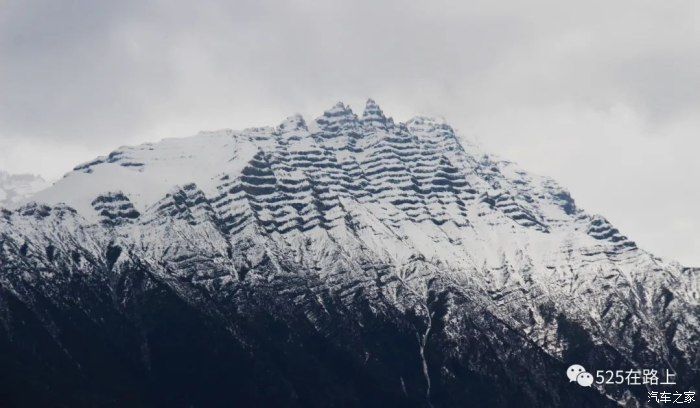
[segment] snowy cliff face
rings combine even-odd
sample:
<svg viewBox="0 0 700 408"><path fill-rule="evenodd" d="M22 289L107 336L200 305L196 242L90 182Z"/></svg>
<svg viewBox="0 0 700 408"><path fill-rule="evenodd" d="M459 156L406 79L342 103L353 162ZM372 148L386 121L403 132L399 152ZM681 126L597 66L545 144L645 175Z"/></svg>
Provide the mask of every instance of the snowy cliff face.
<svg viewBox="0 0 700 408"><path fill-rule="evenodd" d="M73 404L209 405L214 403L269 404L309 406L398 404L412 406L598 406L647 400L644 387L609 386L586 389L570 385L563 372L573 362L594 369L669 368L676 371L680 389L699 383L699 271L658 258L644 251L602 217L579 210L568 192L549 178L536 176L460 142L450 125L423 116L395 124L371 99L360 117L340 102L311 123L295 115L276 127L206 132L193 137L118 149L81 166L16 210L0 212L0 357L6 361L0 396L21 404L58 400Z"/></svg>
<svg viewBox="0 0 700 408"><path fill-rule="evenodd" d="M48 184L42 177L29 174L10 174L0 170L0 207L12 207L23 200L40 190L48 186Z"/></svg>

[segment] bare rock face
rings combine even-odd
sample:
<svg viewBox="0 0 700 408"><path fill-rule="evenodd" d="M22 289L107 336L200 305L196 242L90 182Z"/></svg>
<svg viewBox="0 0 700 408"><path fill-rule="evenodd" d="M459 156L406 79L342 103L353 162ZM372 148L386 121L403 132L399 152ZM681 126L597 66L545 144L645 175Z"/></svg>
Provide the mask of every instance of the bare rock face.
<svg viewBox="0 0 700 408"><path fill-rule="evenodd" d="M569 193L550 179L531 174L461 141L443 121L421 117L394 124L371 99L360 118L341 102L310 123L295 115L276 127L206 132L193 137L123 148L82 165L20 207L0 214L0 399L8 405L129 406L445 406L642 406L648 401L645 387L596 385L588 390L569 383L564 370L574 362L595 369L657 368L675 371L679 389L687 390L699 383L699 271L657 258L638 247L602 217L578 209Z"/></svg>

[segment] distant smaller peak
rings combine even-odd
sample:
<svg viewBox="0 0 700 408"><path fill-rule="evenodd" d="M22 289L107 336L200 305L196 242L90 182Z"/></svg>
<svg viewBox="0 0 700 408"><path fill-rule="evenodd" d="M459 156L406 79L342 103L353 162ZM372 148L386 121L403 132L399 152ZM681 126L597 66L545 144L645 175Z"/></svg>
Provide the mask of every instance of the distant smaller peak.
<svg viewBox="0 0 700 408"><path fill-rule="evenodd" d="M386 129L393 125L393 121L391 118L387 118L377 103L373 99L369 98L366 103L362 118L363 123L377 128Z"/></svg>
<svg viewBox="0 0 700 408"><path fill-rule="evenodd" d="M379 106L373 99L370 98L366 101L365 108L363 115L363 118L371 117L376 116L383 118L384 118L384 114Z"/></svg>
<svg viewBox="0 0 700 408"><path fill-rule="evenodd" d="M308 129L307 125L303 117L299 114L295 114L286 118L280 123L278 127L278 131L283 134L298 131L307 131Z"/></svg>
<svg viewBox="0 0 700 408"><path fill-rule="evenodd" d="M323 116L355 116L355 115L351 108L347 105L341 101L339 101L329 109L324 112Z"/></svg>
<svg viewBox="0 0 700 408"><path fill-rule="evenodd" d="M28 181L38 180L41 181L46 181L41 175L28 173L10 173L0 169L0 180Z"/></svg>
<svg viewBox="0 0 700 408"><path fill-rule="evenodd" d="M366 110L371 109L379 109L379 107L375 100L371 98L368 98L366 102L365 107Z"/></svg>
<svg viewBox="0 0 700 408"><path fill-rule="evenodd" d="M337 102L334 106L324 112L322 116L316 119L316 122L322 130L331 133L335 133L354 128L358 126L359 122L357 117L350 107L341 102Z"/></svg>
<svg viewBox="0 0 700 408"><path fill-rule="evenodd" d="M407 121L407 124L412 125L419 125L438 126L442 126L447 124L445 119L441 117L419 116L415 116Z"/></svg>
<svg viewBox="0 0 700 408"><path fill-rule="evenodd" d="M436 132L450 138L456 138L454 130L443 117L415 116L407 121L406 124L409 130L413 132Z"/></svg>

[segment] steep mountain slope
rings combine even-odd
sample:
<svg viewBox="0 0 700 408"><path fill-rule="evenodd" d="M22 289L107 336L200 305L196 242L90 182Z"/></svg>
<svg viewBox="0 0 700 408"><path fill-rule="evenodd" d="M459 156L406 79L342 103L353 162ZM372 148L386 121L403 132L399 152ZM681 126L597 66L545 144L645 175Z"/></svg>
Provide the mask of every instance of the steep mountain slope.
<svg viewBox="0 0 700 408"><path fill-rule="evenodd" d="M614 386L585 389L569 384L563 373L574 362L594 369L669 368L676 372L681 389L698 383L699 310L698 271L655 257L639 248L601 216L590 215L577 208L569 193L547 178L532 175L461 142L448 124L422 117L396 124L370 99L360 119L341 102L308 125L301 116L290 117L277 127L207 132L194 137L124 148L82 165L18 209L0 213L0 318L1 398L17 405L58 401L66 405L193 406L278 404L288 406L368 405L451 406L601 406L646 401L646 388Z"/></svg>
<svg viewBox="0 0 700 408"><path fill-rule="evenodd" d="M10 174L4 171L0 170L0 207L10 207L25 199L40 190L48 186L48 184L42 177L29 174Z"/></svg>

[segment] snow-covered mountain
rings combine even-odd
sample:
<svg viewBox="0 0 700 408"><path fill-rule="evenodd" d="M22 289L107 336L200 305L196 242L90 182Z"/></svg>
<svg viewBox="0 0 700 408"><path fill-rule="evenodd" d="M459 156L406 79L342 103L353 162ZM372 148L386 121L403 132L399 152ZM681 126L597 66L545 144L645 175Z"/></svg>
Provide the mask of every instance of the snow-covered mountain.
<svg viewBox="0 0 700 408"><path fill-rule="evenodd" d="M396 124L370 99L361 118L340 102L311 123L296 115L273 127L205 132L193 137L123 148L84 164L16 210L2 210L0 221L0 355L13 370L1 392L19 402L63 401L72 405L121 404L204 406L217 404L306 406L395 404L413 406L596 406L646 403L646 387L627 386L576 388L562 375L569 364L579 363L590 369L668 368L676 372L680 388L695 386L699 380L700 310L699 271L656 257L640 248L604 218L579 209L568 192L551 179L534 175L465 143L443 121L422 117Z"/></svg>
<svg viewBox="0 0 700 408"><path fill-rule="evenodd" d="M10 174L4 171L0 170L0 207L9 207L13 206L40 190L48 186L47 182L39 176L28 174Z"/></svg>

